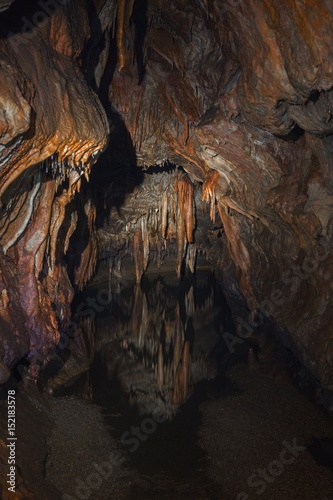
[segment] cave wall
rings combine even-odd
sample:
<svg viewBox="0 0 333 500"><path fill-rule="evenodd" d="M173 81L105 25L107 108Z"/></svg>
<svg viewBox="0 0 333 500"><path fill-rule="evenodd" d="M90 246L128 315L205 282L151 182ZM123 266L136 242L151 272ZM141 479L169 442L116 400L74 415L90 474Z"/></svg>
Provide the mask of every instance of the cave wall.
<svg viewBox="0 0 333 500"><path fill-rule="evenodd" d="M143 167L168 161L184 167L191 181L202 184L203 197L211 206L211 218L220 218L224 228L222 240L211 249L210 259L219 269L236 311L254 327L261 314L327 388L333 386L332 275L332 90L332 8L330 0L273 1L259 0L181 1L106 1L55 2L52 13L36 16L37 6L31 10L18 1L1 14L0 56L1 64L0 129L1 265L1 356L7 367L36 348L46 356L69 320L73 287L82 286L92 273L97 252L94 225L96 209L85 189L79 196L81 174L87 174L109 139L108 155L102 155L97 168L108 170L112 180L112 161ZM82 224L74 235L78 244L66 260L69 242L78 224ZM21 9L22 16L15 16L15 8ZM68 264L73 270L68 279Z"/></svg>
<svg viewBox="0 0 333 500"><path fill-rule="evenodd" d="M125 26L126 63L121 72L115 72L109 91L110 101L122 118L135 146L139 165L164 164L166 159L185 168L192 179L203 183L204 197L216 205L211 212L218 212L224 227L224 244L211 252L211 262L221 268L227 291L238 312L252 329L265 318L282 339L326 386L332 388L332 358L333 348L332 315L332 127L332 6L329 1L274 2L243 0L214 2L147 2L147 29L139 51L133 42L139 35L135 22L142 14L136 12Z"/></svg>
<svg viewBox="0 0 333 500"><path fill-rule="evenodd" d="M26 357L30 362L34 378L42 360L45 364L71 317L70 304L76 287L81 288L91 275L97 252L92 228L95 210L88 198L83 196L78 200L83 175L88 178L92 164L107 144L108 122L99 100L85 81L81 55L90 33L90 23L85 2L53 2L51 12L41 3L31 6L16 3L1 16L0 66L1 92L0 126L1 228L0 276L1 288L0 327L1 331L0 348L2 363L11 368L22 358ZM67 262L65 258L70 246L70 237L75 231L80 241ZM67 270L73 268L74 279L70 281ZM2 364L3 378L8 372ZM91 234L91 239L86 237L87 232Z"/></svg>

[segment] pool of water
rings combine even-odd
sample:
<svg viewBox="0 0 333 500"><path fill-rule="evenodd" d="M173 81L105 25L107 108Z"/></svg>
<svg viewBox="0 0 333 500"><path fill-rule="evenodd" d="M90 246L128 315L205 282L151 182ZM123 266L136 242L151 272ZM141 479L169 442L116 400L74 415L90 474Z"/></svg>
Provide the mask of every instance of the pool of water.
<svg viewBox="0 0 333 500"><path fill-rule="evenodd" d="M151 274L138 285L130 278L109 281L107 273L100 276L86 292L86 297L109 297L95 311L93 321L87 321L91 365L84 387L93 404L78 398L82 391L77 385L71 389L74 400L58 399L55 417L62 434L53 436L51 456L62 456L61 463L55 458L56 468L49 473L53 482L61 482L67 491L69 479L63 480L70 468L75 477L86 479L81 467L85 439L91 439L91 424L98 441L112 439L106 452L119 450L125 458L119 474L110 479L110 484L104 481L96 492L98 500L121 499L241 499L255 498L265 490L261 497L273 500L306 498L331 499L333 488L333 422L297 386L288 373L287 366L299 372L300 364L267 330L258 328L250 338L240 344L230 353L224 337L224 332L235 333L231 312L221 290L212 273L207 270L179 280L172 274ZM103 429L90 423L85 424L68 409L68 404L82 407L82 418L91 406L103 414ZM99 449L93 445L85 459L88 478L91 471L91 463L101 461ZM284 450L297 442L297 456L289 458L288 464L276 463ZM72 439L73 429L79 429L79 439ZM62 444L64 430L68 436ZM268 479L262 480L262 470Z"/></svg>
<svg viewBox="0 0 333 500"><path fill-rule="evenodd" d="M234 329L230 310L221 290L212 273L207 271L186 277L181 282L172 275L157 275L144 279L141 286L129 281L111 285L111 304L95 317L95 354L91 372L93 402L104 408L105 417L115 438L121 442L132 466L139 475L144 484L141 489L136 485L131 498L171 498L174 494L185 498L196 497L201 490L202 497L213 498L219 486L206 477L206 452L198 445L197 431L200 426L201 418L198 408L200 402L219 393L232 393L234 389L231 382L221 369L224 360L229 359L227 348L222 338L223 331Z"/></svg>

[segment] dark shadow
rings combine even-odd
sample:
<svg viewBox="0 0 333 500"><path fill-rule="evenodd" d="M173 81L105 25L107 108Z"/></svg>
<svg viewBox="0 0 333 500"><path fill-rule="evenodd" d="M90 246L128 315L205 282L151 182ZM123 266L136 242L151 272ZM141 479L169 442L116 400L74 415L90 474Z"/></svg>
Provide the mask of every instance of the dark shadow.
<svg viewBox="0 0 333 500"><path fill-rule="evenodd" d="M207 453L200 446L198 432L202 423L200 404L212 397L231 397L237 390L231 379L220 373L216 382L204 380L196 384L194 393L171 420L163 418L156 420L156 414L145 412L139 413L135 400L136 396L146 398L149 390L141 371L137 367L144 365L130 337L125 344L120 342L120 337L111 333L118 319L123 324L125 311L124 302L128 301L128 290L135 287L131 285L120 293L126 297L123 302L119 293L115 294L111 311L100 314L96 329L97 338L107 340L101 349L96 352L92 370L93 380L93 401L104 409L106 422L114 439L121 443L122 448L127 454L127 467L143 479L132 488L129 498L145 499L164 498L217 498L221 487L207 477L208 461ZM157 311L160 306L168 319L172 319L177 302L186 315L184 300L186 293L194 286L195 307L203 307L211 294L213 286L217 294L212 304L212 309L222 307L220 314L225 315L221 291L211 275L204 274L200 277L188 276L186 282L179 283L175 277L160 276L150 280L147 276L140 286L144 292L149 311ZM207 339L208 329L195 323L195 319L189 316L186 322L185 339L193 343L194 337L198 335L201 339L196 346L196 357ZM148 381L151 373L151 361L156 358L157 349L154 347L149 358L148 351L144 351L144 357L148 362L146 369ZM131 352L128 363L132 368L124 371L125 356L121 356L124 349ZM172 343L171 341L169 356L164 355L164 366L168 366L168 360L173 358ZM165 348L165 330L162 330L159 340ZM125 384L126 373L131 373L131 386ZM202 310L197 317L207 314ZM137 359L137 364L133 364L133 359ZM211 351L206 347L205 352Z"/></svg>
<svg viewBox="0 0 333 500"><path fill-rule="evenodd" d="M296 142L303 136L304 136L305 131L299 125L295 124L295 125L291 131L287 134L286 135L282 135L276 134L276 136L285 141L290 142Z"/></svg>
<svg viewBox="0 0 333 500"><path fill-rule="evenodd" d="M143 51L143 47L144 41L147 31L148 22L147 21L147 10L148 4L147 0L135 0L131 20L135 27L135 55L137 64L138 80L138 84L140 85L144 78L146 72L144 62Z"/></svg>
<svg viewBox="0 0 333 500"><path fill-rule="evenodd" d="M99 17L98 16L95 5L93 0L87 0L87 7L90 24L90 37L82 53L82 59L84 62L84 68L86 81L98 95L98 86L95 77L95 70L98 64L101 53L106 49L106 41L107 31L103 34ZM110 61L108 59L107 64L108 65Z"/></svg>
<svg viewBox="0 0 333 500"><path fill-rule="evenodd" d="M187 173L186 172L182 167L169 162L167 162L162 166L158 165L154 165L149 167L145 169L145 173L150 175L166 173L171 173L177 170L183 173Z"/></svg>
<svg viewBox="0 0 333 500"><path fill-rule="evenodd" d="M44 22L48 18L54 15L57 11L66 2L63 0L53 0L49 1L45 0L34 1L20 0L15 0L8 10L1 14L0 31L0 38L9 38L19 33L26 33L32 36L36 33L38 25Z"/></svg>
<svg viewBox="0 0 333 500"><path fill-rule="evenodd" d="M117 66L117 47L116 40L108 30L104 35L103 33L93 0L88 1L92 40L87 46L84 53L86 64L86 77L88 84L94 88L105 111L109 122L110 132L108 145L93 168L90 179L89 188L97 209L97 227L101 227L107 219L112 207L120 209L127 194L133 191L135 187L143 181L143 172L137 166L135 149L130 135L121 117L111 104L109 98L109 91ZM108 56L103 74L98 85L95 78L94 70L102 52L107 44L106 36L110 36Z"/></svg>

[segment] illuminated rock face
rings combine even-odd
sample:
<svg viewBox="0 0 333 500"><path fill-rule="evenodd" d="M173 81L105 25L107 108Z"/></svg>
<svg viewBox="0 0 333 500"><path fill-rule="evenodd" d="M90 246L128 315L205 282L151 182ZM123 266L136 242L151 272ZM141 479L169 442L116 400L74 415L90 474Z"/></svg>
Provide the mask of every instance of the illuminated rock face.
<svg viewBox="0 0 333 500"><path fill-rule="evenodd" d="M45 354L57 341L68 320L74 280L81 288L93 270L98 251L94 234L95 205L82 192L78 195L80 171L87 173L94 154L106 147L109 122L111 126L109 154L99 161L100 179L109 168L109 182L112 178L111 163L137 162L138 166L171 163L182 165L191 184L198 182L216 225L223 225L223 236L212 246L209 257L212 264L222 271L236 314L244 314L251 327L263 314L282 338L327 388L333 385L332 277L333 273L332 245L333 219L332 215L333 101L332 7L330 0L290 2L244 0L172 2L120 2L116 11L116 1L96 2L86 10L83 3L54 1L53 13L36 18L36 11L22 13L23 22L30 21L33 31L23 34L20 22L11 25L13 7L1 14L0 71L1 86L0 107L1 243L1 301L0 317L2 358L8 366L35 348ZM183 237L189 238L191 214L180 207L179 248ZM72 284L68 278L65 253L72 268ZM139 262L138 277L144 269L146 256ZM144 243L142 231L131 236ZM58 187L61 176L70 178ZM182 193L185 201L190 192ZM0 10L8 4L0 2Z"/></svg>
<svg viewBox="0 0 333 500"><path fill-rule="evenodd" d="M0 56L1 60L0 77L1 82L0 115L1 234L1 308L0 312L1 338L0 344L1 356L9 367L27 355L34 366L40 363L59 340L59 331L63 330L70 317L70 305L73 295L73 284L69 280L64 259L69 246L69 238L80 224L79 215L87 220L87 232L92 230L94 207L83 201L78 205L70 201L80 189L82 173L88 177L95 156L107 145L108 123L102 106L83 78L79 56L89 35L89 21L86 9L81 5L62 6L63 2L54 2L56 9L49 14L44 4L40 3L40 10L23 12L12 27L13 9L2 15L1 25ZM80 272L75 281L80 287L88 279L92 269L85 261L91 259L93 265L96 248L93 237L83 250L85 257L78 256L77 263ZM81 28L73 29L75 22Z"/></svg>

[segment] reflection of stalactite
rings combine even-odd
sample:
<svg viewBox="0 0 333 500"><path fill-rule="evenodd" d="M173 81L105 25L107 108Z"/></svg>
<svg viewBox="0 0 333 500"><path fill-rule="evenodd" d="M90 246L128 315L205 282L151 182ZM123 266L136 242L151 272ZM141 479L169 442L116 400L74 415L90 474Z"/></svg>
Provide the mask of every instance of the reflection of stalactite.
<svg viewBox="0 0 333 500"><path fill-rule="evenodd" d="M141 319L140 323L139 342L139 347L143 346L145 342L145 338L148 331L148 308L147 303L146 296L142 291L142 298Z"/></svg>
<svg viewBox="0 0 333 500"><path fill-rule="evenodd" d="M182 352L181 359L178 365L174 385L174 390L172 398L172 403L175 405L179 405L183 403L188 397L189 393L189 378L191 361L190 348L190 342L186 341Z"/></svg>
<svg viewBox="0 0 333 500"><path fill-rule="evenodd" d="M190 271L193 274L195 271L195 263L196 261L197 249L195 244L189 244L187 248L186 259L186 266Z"/></svg>
<svg viewBox="0 0 333 500"><path fill-rule="evenodd" d="M158 358L157 371L157 383L159 391L162 391L163 387L164 380L163 365L163 347L162 343L160 343L159 348Z"/></svg>
<svg viewBox="0 0 333 500"><path fill-rule="evenodd" d="M189 291L185 296L185 300L186 314L187 317L193 317L195 313L195 309L194 294L193 286L192 285Z"/></svg>
<svg viewBox="0 0 333 500"><path fill-rule="evenodd" d="M134 300L133 309L132 307L131 317L129 325L129 330L133 338L139 338L140 334L141 317L142 311L142 291L140 287L136 285L135 289Z"/></svg>
<svg viewBox="0 0 333 500"><path fill-rule="evenodd" d="M175 376L182 354L184 337L183 326L181 319L180 311L180 307L177 302L176 313L175 331L174 338L173 363L173 373Z"/></svg>
<svg viewBox="0 0 333 500"><path fill-rule="evenodd" d="M136 279L137 283L140 283L144 270L143 252L142 245L142 231L141 227L136 229L134 235L132 239L133 253L135 265L136 273Z"/></svg>

